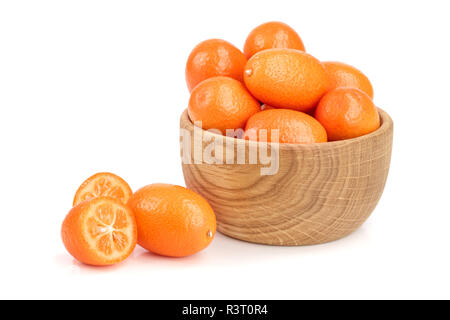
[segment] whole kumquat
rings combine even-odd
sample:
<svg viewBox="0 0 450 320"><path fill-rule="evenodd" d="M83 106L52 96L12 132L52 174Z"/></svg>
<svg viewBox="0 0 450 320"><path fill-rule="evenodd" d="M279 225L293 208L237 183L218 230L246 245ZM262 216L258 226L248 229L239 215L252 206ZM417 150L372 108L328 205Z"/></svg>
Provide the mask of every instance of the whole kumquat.
<svg viewBox="0 0 450 320"><path fill-rule="evenodd" d="M351 88L337 88L326 94L321 100L316 110L315 116L318 121L323 125L327 132L330 141L349 139L358 137L372 132L380 127L380 118L377 109L372 100L368 95L359 89Z"/></svg>
<svg viewBox="0 0 450 320"><path fill-rule="evenodd" d="M190 119L194 122L201 121L202 129L216 129L225 134L227 129L237 129L244 128L248 118L260 110L260 103L250 94L242 83L234 79L227 77L213 77L202 82L193 90L189 101L188 112Z"/></svg>
<svg viewBox="0 0 450 320"><path fill-rule="evenodd" d="M211 39L202 42L195 47L190 54L186 66L185 73L187 85L190 92L194 89L197 84L206 79L217 76L227 76L243 82L243 70L247 60L242 52L230 43L224 40L218 39Z"/></svg>
<svg viewBox="0 0 450 320"><path fill-rule="evenodd" d="M144 248L154 253L165 256L180 257L191 255L196 253L207 247L213 239L216 231L216 218L212 208L204 198L195 192L180 186L165 184L153 184L144 187L135 192L129 201L128 205L134 211L138 228L138 244Z"/></svg>
<svg viewBox="0 0 450 320"><path fill-rule="evenodd" d="M361 90L366 93L369 97L373 98L373 88L371 83L367 77L359 70L349 65L339 62L322 62L328 75L330 82L330 90L341 87L347 87L356 88Z"/></svg>
<svg viewBox="0 0 450 320"><path fill-rule="evenodd" d="M286 108L306 112L314 108L321 98L326 92L329 86L328 79L325 69L319 60L304 52L292 49L269 49L260 52L251 57L245 66L244 77L245 84L252 95L261 102L277 108Z"/></svg>
<svg viewBox="0 0 450 320"><path fill-rule="evenodd" d="M322 125L314 118L304 113L287 109L270 109L258 113L254 115L248 120L244 137L251 140L286 143L290 143L294 144L298 143L303 144L327 142L327 136L326 132ZM276 135L278 139L275 139L274 130L276 130Z"/></svg>
<svg viewBox="0 0 450 320"><path fill-rule="evenodd" d="M248 36L245 42L244 51L245 56L249 59L256 53L263 50L275 48L282 48L295 49L305 51L304 45L298 33L288 25L282 22L268 22L260 25L253 29Z"/></svg>

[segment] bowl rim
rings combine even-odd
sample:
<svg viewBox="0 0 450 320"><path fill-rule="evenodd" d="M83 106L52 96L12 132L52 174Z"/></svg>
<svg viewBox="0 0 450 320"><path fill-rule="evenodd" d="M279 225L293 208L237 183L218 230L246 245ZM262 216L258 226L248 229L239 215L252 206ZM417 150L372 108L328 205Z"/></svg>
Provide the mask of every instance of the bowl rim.
<svg viewBox="0 0 450 320"><path fill-rule="evenodd" d="M293 148L298 149L303 149L318 148L322 149L340 147L355 143L360 143L373 138L380 136L393 129L393 121L387 112L380 108L377 108L381 123L378 129L368 134L359 137L343 140L333 141L329 141L322 143L301 144L265 142L255 141L221 135L201 128L202 134L216 138L224 139L225 141L232 140L232 142L237 144L242 143L252 146L253 145L257 147L262 144L275 145L281 150L286 149L292 150ZM193 132L194 126L188 114L188 109L186 108L183 112L180 118L180 127L188 129L188 130Z"/></svg>

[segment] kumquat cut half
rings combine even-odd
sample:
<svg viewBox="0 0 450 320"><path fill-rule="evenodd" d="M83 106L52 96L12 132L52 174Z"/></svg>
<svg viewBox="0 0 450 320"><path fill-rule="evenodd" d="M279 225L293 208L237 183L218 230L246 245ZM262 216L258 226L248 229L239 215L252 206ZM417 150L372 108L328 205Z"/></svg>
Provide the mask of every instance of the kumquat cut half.
<svg viewBox="0 0 450 320"><path fill-rule="evenodd" d="M105 266L115 264L124 260L131 254L135 247L137 242L137 228L134 213L125 205L115 199L107 197L98 197L91 200L85 201L72 208L66 217L62 225L61 234L63 242L68 252L77 260L88 265L101 266Z"/></svg>
<svg viewBox="0 0 450 320"><path fill-rule="evenodd" d="M133 192L127 182L120 177L112 173L106 172L102 172L94 175L85 180L78 189L75 195L73 202L73 206L77 206L80 202L98 197L103 196L114 198L125 204L127 203Z"/></svg>

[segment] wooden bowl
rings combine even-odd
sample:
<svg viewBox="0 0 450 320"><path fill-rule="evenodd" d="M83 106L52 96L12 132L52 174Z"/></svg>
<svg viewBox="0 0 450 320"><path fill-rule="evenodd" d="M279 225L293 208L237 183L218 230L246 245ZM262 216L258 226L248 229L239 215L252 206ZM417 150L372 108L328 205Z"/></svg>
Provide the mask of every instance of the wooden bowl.
<svg viewBox="0 0 450 320"><path fill-rule="evenodd" d="M377 204L382 194L388 174L391 156L393 135L393 122L387 113L380 109L381 127L370 134L353 139L319 144L267 144L228 137L205 131L193 125L186 110L182 115L180 122L182 137L182 167L187 187L199 193L207 199L216 213L219 231L231 237L255 243L275 245L308 245L329 242L343 237L353 232L367 219ZM267 145L270 152L279 156L278 171L271 175L261 175L261 169L269 166L258 157L257 164L250 155L262 149ZM202 154L212 156L199 159ZM245 158L245 164L237 164L239 158L242 163ZM220 163L221 155L227 159ZM244 149L246 157L241 157Z"/></svg>

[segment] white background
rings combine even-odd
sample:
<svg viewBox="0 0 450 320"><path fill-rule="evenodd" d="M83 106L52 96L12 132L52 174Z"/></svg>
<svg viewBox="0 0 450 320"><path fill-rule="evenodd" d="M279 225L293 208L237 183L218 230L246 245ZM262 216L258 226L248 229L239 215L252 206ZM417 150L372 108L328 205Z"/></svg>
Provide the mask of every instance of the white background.
<svg viewBox="0 0 450 320"><path fill-rule="evenodd" d="M449 169L450 73L449 10L447 1L150 1L59 1L1 1L0 6L0 286L0 298L212 298L258 298L277 299L306 298L450 298L450 250ZM95 268L82 265L66 253L60 238L60 224L71 206L73 194L84 179L97 171L111 171L125 178L134 189L157 181L184 185L179 158L178 117L187 105L189 96L184 77L185 62L190 51L198 42L210 38L224 38L241 48L249 31L262 22L281 19L299 31L308 52L323 60L339 60L356 66L368 75L374 87L376 104L389 112L395 123L394 146L390 175L381 201L369 220L354 234L338 242L308 247L273 247L244 243L218 234L210 247L197 255L181 259L166 258L147 253L139 247L125 263L111 267Z"/></svg>

